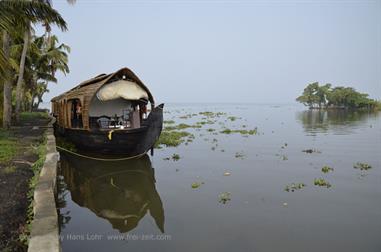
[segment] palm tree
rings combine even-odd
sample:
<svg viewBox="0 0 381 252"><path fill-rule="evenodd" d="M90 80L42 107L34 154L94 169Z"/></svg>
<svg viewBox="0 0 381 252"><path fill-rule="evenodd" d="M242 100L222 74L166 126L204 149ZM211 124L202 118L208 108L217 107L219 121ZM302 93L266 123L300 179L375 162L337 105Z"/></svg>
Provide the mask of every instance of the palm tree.
<svg viewBox="0 0 381 252"><path fill-rule="evenodd" d="M28 60L31 66L30 68L32 73L31 75L32 77L29 83L28 87L31 94L32 103L37 99L37 104L31 104L32 107L37 108L42 99L43 94L48 91L47 86L48 82L57 82L55 75L58 70L64 74L69 73L68 60L68 54L66 54L70 52L70 47L65 44L59 44L57 36L53 35L49 35L47 39L45 35L40 37L36 37L31 44L30 54Z"/></svg>
<svg viewBox="0 0 381 252"><path fill-rule="evenodd" d="M9 128L11 124L11 116L12 112L11 97L12 97L11 82L10 78L8 62L10 52L10 40L8 32L4 30L3 33L3 49L1 53L0 51L0 65L2 65L5 67L1 68L0 69L0 81L4 79L3 88L3 127L5 128Z"/></svg>
<svg viewBox="0 0 381 252"><path fill-rule="evenodd" d="M21 15L21 26L24 32L24 44L23 49L20 60L20 64L18 78L16 86L16 99L15 116L16 122L19 122L20 108L22 100L22 83L24 75L25 65L25 61L27 50L29 46L30 41L31 23L41 22L45 24L49 24L51 23L55 24L64 31L67 30L66 23L58 12L52 8L49 2L36 2L36 3L47 6L45 14L42 18L31 15L28 15L28 13Z"/></svg>
<svg viewBox="0 0 381 252"><path fill-rule="evenodd" d="M17 0L0 0L0 32L2 35L3 45L0 49L0 81L3 81L4 94L3 105L4 114L3 115L3 127L9 128L11 123L11 112L12 108L11 97L11 70L9 54L9 47L12 41L12 34L16 27L20 28L24 34L24 43L23 52L20 57L19 72L17 84L17 94L16 109L17 119L19 112L21 99L22 83L25 65L25 59L30 37L30 32L31 24L42 22L45 24L55 24L63 30L67 29L65 22L58 12L51 7L50 1L39 1ZM74 3L76 0L68 0L69 3Z"/></svg>

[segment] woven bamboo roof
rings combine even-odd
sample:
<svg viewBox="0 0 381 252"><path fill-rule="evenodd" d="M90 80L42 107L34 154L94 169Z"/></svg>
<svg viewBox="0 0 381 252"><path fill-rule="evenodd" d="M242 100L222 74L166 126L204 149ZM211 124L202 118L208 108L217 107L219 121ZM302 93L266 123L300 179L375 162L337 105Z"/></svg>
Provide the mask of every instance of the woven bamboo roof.
<svg viewBox="0 0 381 252"><path fill-rule="evenodd" d="M92 98L102 86L115 80L121 79L125 76L125 79L130 80L136 83L140 86L147 92L149 100L154 105L154 99L150 91L138 77L128 68L123 68L113 73L107 74L101 74L88 80L82 82L73 88L66 92L58 96L54 97L51 101L56 102L66 98L66 100L80 98L85 96L88 98Z"/></svg>

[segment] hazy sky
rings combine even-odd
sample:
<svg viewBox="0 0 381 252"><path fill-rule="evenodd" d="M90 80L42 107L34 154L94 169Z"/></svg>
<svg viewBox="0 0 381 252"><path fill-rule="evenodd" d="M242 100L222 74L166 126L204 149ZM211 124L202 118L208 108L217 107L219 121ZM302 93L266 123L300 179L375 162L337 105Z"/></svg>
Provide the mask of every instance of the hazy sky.
<svg viewBox="0 0 381 252"><path fill-rule="evenodd" d="M101 73L109 73L126 66L133 70L150 89L158 102L256 102L260 103L275 102L283 103L292 102L300 94L307 83L316 82L352 86L361 91L369 93L372 98L381 99L381 0L371 1L362 0L356 1L192 1L166 1L78 0L74 7L61 0L53 0L54 8L58 9L69 25L69 31L65 33L54 30L62 42L69 44L72 50L69 60L70 72L67 76L58 75L58 84L50 84L50 93L43 98L46 101L83 81Z"/></svg>

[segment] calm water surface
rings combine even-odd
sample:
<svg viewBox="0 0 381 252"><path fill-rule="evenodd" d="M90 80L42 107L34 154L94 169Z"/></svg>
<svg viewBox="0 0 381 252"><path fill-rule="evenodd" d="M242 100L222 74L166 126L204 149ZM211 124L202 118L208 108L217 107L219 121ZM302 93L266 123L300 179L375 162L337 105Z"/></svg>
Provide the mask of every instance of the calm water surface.
<svg viewBox="0 0 381 252"><path fill-rule="evenodd" d="M381 113L366 113L338 111L305 111L303 107L295 105L179 105L166 106L165 120L174 120L178 123L194 124L205 120L201 114L185 119L179 118L187 114L197 114L202 111L225 112L223 116L212 118L216 123L203 125L202 129L185 129L196 137L192 142L175 147L156 149L154 157L146 156L138 160L119 162L95 162L61 154L60 205L62 251L269 251L358 251L381 252ZM257 127L259 134L246 137L238 133L229 135L217 133L226 127L232 129L252 129ZM292 192L285 192L285 187L293 182L306 184L305 188ZM367 162L373 167L363 172L352 167L356 162ZM313 180L318 178L323 178L331 184L330 188L315 186ZM230 193L231 200L223 204L218 196L225 192ZM181 157L179 161L163 160L176 153ZM335 170L325 174L320 170L326 164ZM301 151L305 149L315 149L320 152L308 154ZM191 185L196 182L202 185L194 190ZM233 121L229 120L228 116L241 117ZM216 129L215 133L206 129ZM223 176L228 171L231 176Z"/></svg>

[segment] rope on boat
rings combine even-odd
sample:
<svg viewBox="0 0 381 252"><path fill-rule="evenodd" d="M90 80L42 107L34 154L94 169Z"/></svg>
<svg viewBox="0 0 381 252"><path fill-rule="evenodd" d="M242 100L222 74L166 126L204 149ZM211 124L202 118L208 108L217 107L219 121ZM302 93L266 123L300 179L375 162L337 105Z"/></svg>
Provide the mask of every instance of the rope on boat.
<svg viewBox="0 0 381 252"><path fill-rule="evenodd" d="M141 157L142 156L146 154L147 152L133 156L122 158L109 158L111 159L98 158L85 155L74 152L62 147L58 146L56 146L56 148L62 150L71 154L74 155L85 158L100 161L119 161L128 160Z"/></svg>

